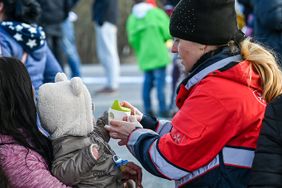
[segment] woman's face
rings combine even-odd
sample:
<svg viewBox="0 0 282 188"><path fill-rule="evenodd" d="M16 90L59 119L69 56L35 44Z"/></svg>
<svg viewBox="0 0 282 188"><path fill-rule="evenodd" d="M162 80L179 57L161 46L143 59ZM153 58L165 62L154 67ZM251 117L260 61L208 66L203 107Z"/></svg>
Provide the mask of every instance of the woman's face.
<svg viewBox="0 0 282 188"><path fill-rule="evenodd" d="M182 59L182 63L185 68L186 73L187 72L190 72L195 63L196 63L205 52L206 46L201 44L189 41L176 38L174 41L173 46L171 51L174 53L178 53Z"/></svg>

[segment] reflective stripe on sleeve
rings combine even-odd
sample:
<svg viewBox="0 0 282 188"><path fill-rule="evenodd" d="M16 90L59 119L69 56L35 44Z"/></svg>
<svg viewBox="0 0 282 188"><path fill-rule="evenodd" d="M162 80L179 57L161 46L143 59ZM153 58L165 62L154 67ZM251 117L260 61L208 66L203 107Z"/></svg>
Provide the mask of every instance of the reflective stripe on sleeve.
<svg viewBox="0 0 282 188"><path fill-rule="evenodd" d="M251 168L254 156L254 151L245 149L238 148L224 147L222 151L223 155L224 164L228 166L232 166L240 168ZM214 168L219 166L219 155L217 155L209 164L196 170L189 174L176 181L176 187L178 187L182 185L187 183L197 177L200 176Z"/></svg>
<svg viewBox="0 0 282 188"><path fill-rule="evenodd" d="M136 142L137 142L139 137L144 134L149 134L158 135L157 133L151 130L147 129L139 128L141 129L137 129L130 134L127 145L128 148L133 155L136 156L135 152L134 151L134 146Z"/></svg>
<svg viewBox="0 0 282 188"><path fill-rule="evenodd" d="M160 120L159 123L158 128L157 126L156 132L161 136L170 132L172 128L172 126L171 121L165 120Z"/></svg>
<svg viewBox="0 0 282 188"><path fill-rule="evenodd" d="M152 145L149 151L151 159L157 170L162 174L169 179L177 180L184 176L187 176L189 173L178 168L167 162L167 160L163 158L158 149L157 148L157 139Z"/></svg>
<svg viewBox="0 0 282 188"><path fill-rule="evenodd" d="M219 154L207 164L208 165L203 166L192 172L187 171L183 168L180 168L173 164L173 162L166 159L164 154L160 153L160 151L157 145L159 139L153 140L151 138L150 146L146 152L148 151L149 156L151 160L143 161L145 163L155 169L158 173L167 178L172 180L176 180L176 186L178 187L189 182L198 177L218 167L220 163L219 160ZM254 156L254 152L255 151L241 148L224 147L222 150L224 164L227 166L233 166L239 168L251 168ZM160 136L155 132L148 129L137 129L131 134L127 145L132 154L136 156L134 152L134 145L138 144L138 142L142 137L145 138L149 135L153 136L156 135ZM147 158L144 156L139 154L142 159Z"/></svg>
<svg viewBox="0 0 282 188"><path fill-rule="evenodd" d="M249 150L237 148L225 147L223 149L223 158L225 165L232 165L240 167L251 168L252 166L253 161L254 157L255 154L253 150Z"/></svg>
<svg viewBox="0 0 282 188"><path fill-rule="evenodd" d="M157 141L155 141L152 145L149 151L151 159L157 170L166 177L170 179L177 180L175 185L179 186L186 183L199 176L219 166L219 155L218 155L208 164L190 173L190 172L182 170L183 169L178 168L170 163L164 158L162 156L157 148ZM223 147L223 157L225 165L230 165L239 167L249 168L251 167L254 156L254 151L250 150L234 148L227 147Z"/></svg>
<svg viewBox="0 0 282 188"><path fill-rule="evenodd" d="M188 174L180 179L176 181L176 187L178 187L182 185L187 183L188 182L201 175L202 175L207 172L219 166L219 156L217 155L209 164L196 170L191 173Z"/></svg>

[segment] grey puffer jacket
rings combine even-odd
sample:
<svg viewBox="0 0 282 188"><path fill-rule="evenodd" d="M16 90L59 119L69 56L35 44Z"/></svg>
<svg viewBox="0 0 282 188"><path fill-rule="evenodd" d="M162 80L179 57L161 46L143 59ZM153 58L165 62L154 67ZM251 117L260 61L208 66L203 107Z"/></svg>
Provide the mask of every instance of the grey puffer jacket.
<svg viewBox="0 0 282 188"><path fill-rule="evenodd" d="M54 140L52 143L54 152L54 161L52 167L52 171L55 176L59 179L66 184L70 186L84 188L92 187L99 188L117 188L122 187L121 174L119 170L115 168L115 165L113 159L114 151L109 147L108 143L104 141L98 132L94 130L90 135L86 137L68 136ZM93 144L97 144L99 147L99 153L103 153L98 160L98 161L92 156L91 152L91 148Z"/></svg>

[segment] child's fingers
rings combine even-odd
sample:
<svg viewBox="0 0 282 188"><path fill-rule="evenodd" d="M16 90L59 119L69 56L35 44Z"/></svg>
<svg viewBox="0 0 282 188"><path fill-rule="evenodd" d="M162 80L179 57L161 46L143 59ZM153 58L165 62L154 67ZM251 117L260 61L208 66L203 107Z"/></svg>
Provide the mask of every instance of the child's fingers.
<svg viewBox="0 0 282 188"><path fill-rule="evenodd" d="M127 144L127 142L123 140L120 140L118 143L119 146L122 146Z"/></svg>

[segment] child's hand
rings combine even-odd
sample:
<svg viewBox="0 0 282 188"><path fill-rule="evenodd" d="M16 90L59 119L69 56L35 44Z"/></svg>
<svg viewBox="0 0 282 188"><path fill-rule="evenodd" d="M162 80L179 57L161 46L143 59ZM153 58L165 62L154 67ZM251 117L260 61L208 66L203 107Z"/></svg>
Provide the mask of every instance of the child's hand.
<svg viewBox="0 0 282 188"><path fill-rule="evenodd" d="M137 188L141 188L143 187L142 184L142 171L141 167L140 167L134 163L132 162L128 162L127 164L123 166L121 171L122 173L122 177L124 181L130 180L130 179L135 181L137 185Z"/></svg>
<svg viewBox="0 0 282 188"><path fill-rule="evenodd" d="M96 132L98 132L101 137L107 142L109 141L110 137L108 131L103 127L106 125L108 125L108 113L106 110L103 114L103 116L102 116L97 119L96 126L94 126L95 133Z"/></svg>
<svg viewBox="0 0 282 188"><path fill-rule="evenodd" d="M99 146L95 144L92 144L91 147L91 153L95 160L98 160L100 157L99 150Z"/></svg>

